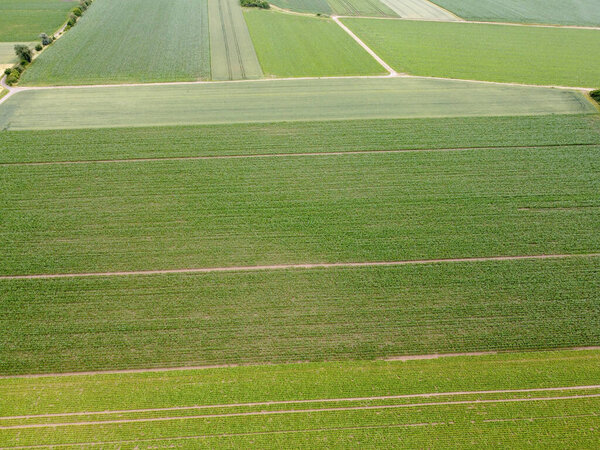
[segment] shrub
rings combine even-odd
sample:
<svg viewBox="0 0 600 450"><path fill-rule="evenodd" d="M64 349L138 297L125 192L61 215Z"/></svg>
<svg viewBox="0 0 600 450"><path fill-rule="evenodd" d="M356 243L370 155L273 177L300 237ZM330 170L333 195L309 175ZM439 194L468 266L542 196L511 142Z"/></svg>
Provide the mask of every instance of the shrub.
<svg viewBox="0 0 600 450"><path fill-rule="evenodd" d="M82 11L80 7L75 7L72 11L73 15L80 17L82 15Z"/></svg>
<svg viewBox="0 0 600 450"><path fill-rule="evenodd" d="M40 52L43 48L42 44L38 44L35 46L35 50L39 52L39 50Z"/></svg>
<svg viewBox="0 0 600 450"><path fill-rule="evenodd" d="M71 15L67 23L67 29L73 27L75 24L77 20L76 16L72 15Z"/></svg>
<svg viewBox="0 0 600 450"><path fill-rule="evenodd" d="M7 75L11 75L9 74L13 71L12 70L11 68L7 68L4 70L4 74Z"/></svg>
<svg viewBox="0 0 600 450"><path fill-rule="evenodd" d="M16 70L14 68L8 76L7 75L6 82L7 84L12 86L13 85L19 80L20 74L21 73Z"/></svg>
<svg viewBox="0 0 600 450"><path fill-rule="evenodd" d="M590 93L590 97L598 103L600 103L600 89L596 90L595 90L591 92Z"/></svg>
<svg viewBox="0 0 600 450"><path fill-rule="evenodd" d="M265 0L240 0L241 6L246 7L255 7L263 9L268 9L270 8L270 4Z"/></svg>
<svg viewBox="0 0 600 450"><path fill-rule="evenodd" d="M28 46L20 44L18 44L14 46L14 48L15 52L21 61L31 62L32 58L32 54L31 50Z"/></svg>
<svg viewBox="0 0 600 450"><path fill-rule="evenodd" d="M52 41L52 38L50 37L45 33L41 33L39 36L39 37L41 40L42 45L47 46L45 45L49 45Z"/></svg>

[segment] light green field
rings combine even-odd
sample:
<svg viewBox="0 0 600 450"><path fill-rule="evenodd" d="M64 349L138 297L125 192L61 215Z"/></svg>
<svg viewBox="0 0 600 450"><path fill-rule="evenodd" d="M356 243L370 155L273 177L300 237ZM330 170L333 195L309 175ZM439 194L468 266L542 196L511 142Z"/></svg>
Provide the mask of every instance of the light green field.
<svg viewBox="0 0 600 450"><path fill-rule="evenodd" d="M600 212L597 194L599 151L597 146L547 148L364 154L342 156L221 159L135 163L32 166L1 166L2 193L1 275L259 265L315 262L388 261L458 257L598 252L600 248Z"/></svg>
<svg viewBox="0 0 600 450"><path fill-rule="evenodd" d="M245 10L245 17L265 75L284 77L319 76L373 75L386 74L385 69L379 64L332 20L287 14L271 11Z"/></svg>
<svg viewBox="0 0 600 450"><path fill-rule="evenodd" d="M22 43L18 42L0 42L0 66L4 65L8 65L17 62L17 58L14 50L14 46Z"/></svg>
<svg viewBox="0 0 600 450"><path fill-rule="evenodd" d="M471 20L513 22L522 23L540 23L574 25L591 26L600 26L600 9L596 0L433 0L433 2L455 13L465 19Z"/></svg>
<svg viewBox="0 0 600 450"><path fill-rule="evenodd" d="M428 0L380 0L386 5L390 7L400 18L425 19L449 21L459 20L455 15L439 7Z"/></svg>
<svg viewBox="0 0 600 450"><path fill-rule="evenodd" d="M397 71L418 75L532 84L592 87L600 86L600 75L589 55L600 53L600 31L534 27L523 27L499 25L355 19L343 19L345 23L381 57Z"/></svg>
<svg viewBox="0 0 600 450"><path fill-rule="evenodd" d="M212 80L221 80L254 79L262 77L262 71L252 43L244 17L238 0L215 0L208 2L210 33L210 47Z"/></svg>
<svg viewBox="0 0 600 450"><path fill-rule="evenodd" d="M479 117L301 122L163 127L127 128L76 130L11 131L2 133L0 141L0 163L52 161L120 160L130 158L154 158L327 152L336 151L382 151L390 150L488 147L490 151L503 147L535 146L551 150L556 146L600 144L600 117L596 115L546 115L542 116L496 117Z"/></svg>
<svg viewBox="0 0 600 450"><path fill-rule="evenodd" d="M279 365L148 373L8 379L0 380L2 427L35 425L31 428L0 429L0 440L5 446L102 443L102 448L139 448L143 446L175 446L179 448L220 447L304 448L359 447L366 445L396 446L399 440L406 446L433 448L464 446L488 447L500 442L509 447L529 447L533 439L539 446L592 448L598 439L598 389L541 390L547 388L587 386L597 384L599 362L598 351L563 351L448 358L401 362L358 362ZM53 417L9 418L46 413L59 414ZM390 396L410 397L349 400L353 398ZM513 392L525 388L537 390L529 393ZM152 408L181 408L167 410L147 411ZM502 390L498 394L482 393L491 390ZM63 426L42 426L60 422Z"/></svg>
<svg viewBox="0 0 600 450"><path fill-rule="evenodd" d="M196 80L210 77L210 66L207 0L129 0L125 6L121 0L102 0L94 2L75 27L42 54L22 76L21 85L74 85L108 83Z"/></svg>
<svg viewBox="0 0 600 450"><path fill-rule="evenodd" d="M215 123L384 118L479 116L596 113L596 108L580 93L562 90L493 85L457 81L395 78L377 78L373 79L339 79L260 81L229 84L225 83L157 86L33 90L17 93L0 106L0 129L54 129L173 125Z"/></svg>
<svg viewBox="0 0 600 450"><path fill-rule="evenodd" d="M327 0L332 10L335 15L350 16L361 16L384 17L397 17L397 15L394 11L379 0Z"/></svg>
<svg viewBox="0 0 600 450"><path fill-rule="evenodd" d="M55 32L68 19L68 12L78 4L78 0L0 0L0 41L8 42L29 41L37 40L40 33L46 32L49 35Z"/></svg>
<svg viewBox="0 0 600 450"><path fill-rule="evenodd" d="M600 338L600 257L559 260L456 263L408 266L229 273L99 277L50 280L0 280L0 326L0 374L65 372L92 370L192 366L214 364L367 359L412 354L464 351L549 348L595 345Z"/></svg>
<svg viewBox="0 0 600 450"><path fill-rule="evenodd" d="M274 0L270 2L271 4L281 8L304 13L312 13L331 14L332 12L331 8L327 2L327 0Z"/></svg>

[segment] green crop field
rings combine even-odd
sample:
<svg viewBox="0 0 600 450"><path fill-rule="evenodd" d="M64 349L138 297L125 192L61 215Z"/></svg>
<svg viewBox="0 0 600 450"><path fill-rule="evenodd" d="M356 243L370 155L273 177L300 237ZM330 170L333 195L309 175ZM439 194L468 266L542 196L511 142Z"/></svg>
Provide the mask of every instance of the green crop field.
<svg viewBox="0 0 600 450"><path fill-rule="evenodd" d="M37 40L40 33L44 32L50 35L56 31L68 19L68 12L78 4L78 0L0 0L0 42L7 42L30 41Z"/></svg>
<svg viewBox="0 0 600 450"><path fill-rule="evenodd" d="M381 78L363 79L342 79L254 81L230 84L226 83L156 86L30 90L14 94L0 108L0 129L53 129L171 125L216 123L385 118L480 116L596 113L597 109L581 93L561 90L494 85L456 81L400 78Z"/></svg>
<svg viewBox="0 0 600 450"><path fill-rule="evenodd" d="M433 2L455 13L465 19L471 20L512 22L521 23L539 23L590 26L600 26L600 9L596 0L495 0L433 0Z"/></svg>
<svg viewBox="0 0 600 450"><path fill-rule="evenodd" d="M596 66L588 56L600 52L600 31L499 25L355 19L343 19L345 23L383 59L398 71L417 75L532 84L595 87L600 86L600 75Z"/></svg>
<svg viewBox="0 0 600 450"><path fill-rule="evenodd" d="M335 15L350 16L361 16L384 17L397 17L397 14L389 7L379 0L327 0L332 10Z"/></svg>
<svg viewBox="0 0 600 450"><path fill-rule="evenodd" d="M600 246L596 164L600 161L598 146L574 146L552 148L473 150L449 152L372 153L341 156L222 159L135 163L34 166L2 166L2 223L0 273L4 275L48 273L160 269L316 262L387 261L433 258L597 252Z"/></svg>
<svg viewBox="0 0 600 450"><path fill-rule="evenodd" d="M15 53L14 46L22 43L16 42L0 42L0 66L5 65L9 65L17 62L17 58Z"/></svg>
<svg viewBox="0 0 600 450"><path fill-rule="evenodd" d="M269 3L275 6L293 11L305 13L310 13L331 14L332 10L327 1L328 0L274 0Z"/></svg>
<svg viewBox="0 0 600 450"><path fill-rule="evenodd" d="M229 273L121 276L42 280L0 280L0 294L4 300L0 308L0 374L64 372L90 370L189 366L214 364L361 359L442 352L570 347L595 345L600 338L600 257L579 257L561 260L531 260L380 267ZM122 243L123 252L136 245L134 239ZM73 254L76 250L77 235L72 231ZM98 250L90 247L88 257Z"/></svg>
<svg viewBox="0 0 600 450"><path fill-rule="evenodd" d="M529 447L533 439L538 446L592 448L597 441L599 390L591 386L597 383L599 360L598 351L560 351L462 357L400 362L351 362L240 367L149 373L127 373L4 379L0 384L3 401L0 411L0 440L8 446L76 444L100 445L104 448L139 448L143 446L175 446L179 448L226 447L330 448L334 446L353 447L376 444L388 447L398 445L431 448L454 446L488 447L498 443L512 447ZM518 392L523 389L534 389L530 392Z"/></svg>
<svg viewBox="0 0 600 450"><path fill-rule="evenodd" d="M385 69L379 64L332 20L300 16L270 11L246 10L245 17L265 75L284 77L319 76L374 75L386 73Z"/></svg>
<svg viewBox="0 0 600 450"><path fill-rule="evenodd" d="M558 146L600 144L600 117L596 115L546 115L542 116L496 117L467 117L424 119L407 119L301 122L162 127L73 130L11 131L0 133L0 164L54 161L114 160L143 158L168 158L210 156L359 151L386 151L390 150L488 147L492 152L494 148L530 146L552 148Z"/></svg>
<svg viewBox="0 0 600 450"><path fill-rule="evenodd" d="M254 79L263 77L258 59L252 43L244 17L238 0L215 0L209 2L210 45L212 80L221 80Z"/></svg>
<svg viewBox="0 0 600 450"><path fill-rule="evenodd" d="M130 0L125 4L119 0L100 0L93 4L74 28L42 54L23 75L21 85L73 85L109 83L193 80L210 77L210 60L207 0ZM117 100L122 103L126 97Z"/></svg>

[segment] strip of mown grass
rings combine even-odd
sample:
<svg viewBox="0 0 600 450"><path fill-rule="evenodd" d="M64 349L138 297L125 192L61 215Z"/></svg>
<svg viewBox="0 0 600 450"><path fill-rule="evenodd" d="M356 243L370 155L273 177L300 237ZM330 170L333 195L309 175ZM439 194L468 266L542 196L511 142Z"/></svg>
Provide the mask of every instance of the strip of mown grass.
<svg viewBox="0 0 600 450"><path fill-rule="evenodd" d="M597 113L598 111L584 95L578 92L532 87L517 87L458 81L402 78L339 78L329 79L251 81L236 83L212 83L152 86L121 86L89 88L31 90L17 93L0 106L0 130L13 129L62 129L199 124L367 119L384 118L404 118L568 114Z"/></svg>
<svg viewBox="0 0 600 450"><path fill-rule="evenodd" d="M207 156L386 150L489 147L498 148L509 146L551 146L600 144L600 115L546 115L541 116L507 117L467 117L424 119L395 119L219 125L75 130L10 131L0 133L0 164L27 162L76 161Z"/></svg>
<svg viewBox="0 0 600 450"><path fill-rule="evenodd" d="M68 19L68 11L78 5L78 0L0 0L0 41L8 42L29 41L37 40L40 33L46 33L50 35L56 31Z"/></svg>
<svg viewBox="0 0 600 450"><path fill-rule="evenodd" d="M21 77L20 85L77 85L132 82L171 81L187 81L208 78L210 74L210 53L207 4L206 0L130 0L125 4L119 0L103 0L93 4L73 29L40 55ZM51 110L53 115L61 107L56 105ZM124 96L116 100L123 103ZM112 95L107 90L104 95Z"/></svg>
<svg viewBox="0 0 600 450"><path fill-rule="evenodd" d="M397 71L416 75L530 84L595 87L599 84L600 80L596 66L588 55L600 53L600 30L586 30L461 23L449 23L414 21L394 21L371 19L343 19L345 23L381 57Z"/></svg>
<svg viewBox="0 0 600 450"><path fill-rule="evenodd" d="M416 152L396 154L363 154L340 156L166 161L135 163L0 167L2 220L0 273L5 275L47 273L158 269L290 263L421 259L452 257L596 252L600 249L598 193L600 152L598 146L569 148L473 150L456 152Z"/></svg>
<svg viewBox="0 0 600 450"><path fill-rule="evenodd" d="M487 350L548 348L595 345L600 337L600 257L579 257L561 260L531 260L382 267L231 273L127 276L42 280L1 280L0 373L5 374L60 372L111 369L190 366L212 364L363 359L409 354Z"/></svg>
<svg viewBox="0 0 600 450"><path fill-rule="evenodd" d="M310 13L331 14L332 11L331 8L326 0L274 0L270 2L271 4L281 8L304 13Z"/></svg>
<svg viewBox="0 0 600 450"><path fill-rule="evenodd" d="M321 76L373 75L386 74L385 69L379 64L332 20L286 14L273 11L246 10L244 14L262 67L266 75L284 77Z"/></svg>
<svg viewBox="0 0 600 450"><path fill-rule="evenodd" d="M556 387L596 384L598 374L598 351L562 351L558 352L541 352L400 362L351 362L242 367L173 372L11 379L0 380L3 401L1 416L156 408L272 401L306 400L446 392ZM598 399L487 404L445 405L363 411L341 411L178 420L174 421L2 430L0 436L4 445L13 445L103 442L105 446L132 447L136 444L171 443L188 448L221 445L251 445L296 447L300 445L331 446L332 442L347 445L403 442L428 447L439 445L480 443L490 445L496 442L526 444L531 438L554 445L558 442L588 444L596 437ZM402 401L410 403L551 396L586 394L595 391L558 391L547 393L479 395L422 398ZM111 420L115 415L81 415L45 419L41 418L9 420L0 418L1 425L36 423ZM137 414L119 414L118 418L139 417L171 417L215 412L224 413L257 410L239 407ZM370 402L316 403L261 406L261 410L320 408L378 404Z"/></svg>
<svg viewBox="0 0 600 450"><path fill-rule="evenodd" d="M455 13L466 20L493 21L527 23L539 23L590 26L600 26L600 9L596 0L504 0L500 1L494 0L434 0L435 3Z"/></svg>

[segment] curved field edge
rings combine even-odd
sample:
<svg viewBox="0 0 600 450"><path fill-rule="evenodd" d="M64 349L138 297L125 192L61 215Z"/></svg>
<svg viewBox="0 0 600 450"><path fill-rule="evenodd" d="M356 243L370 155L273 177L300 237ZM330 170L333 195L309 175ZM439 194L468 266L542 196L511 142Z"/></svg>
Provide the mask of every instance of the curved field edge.
<svg viewBox="0 0 600 450"><path fill-rule="evenodd" d="M467 82L418 78L339 78L331 79L250 81L231 83L210 83L151 86L127 86L41 89L18 92L0 105L0 129L56 129L227 123L394 118L454 117L463 116L488 116L597 113L596 107L580 92L533 87L509 86Z"/></svg>
<svg viewBox="0 0 600 450"><path fill-rule="evenodd" d="M405 266L192 275L161 275L49 280L1 280L0 287L3 296L1 338L5 344L0 352L0 373L9 374L251 363L367 359L413 354L554 348L593 345L598 342L600 257L578 257L560 260L533 260Z"/></svg>
<svg viewBox="0 0 600 450"><path fill-rule="evenodd" d="M379 119L239 124L69 130L9 131L0 132L0 164L42 162L113 160L209 156L246 155L359 151L384 151L404 149L425 149L490 147L490 151L504 147L536 146L552 148L563 145L600 145L600 116L595 114L583 115L559 115L437 118L433 119Z"/></svg>

